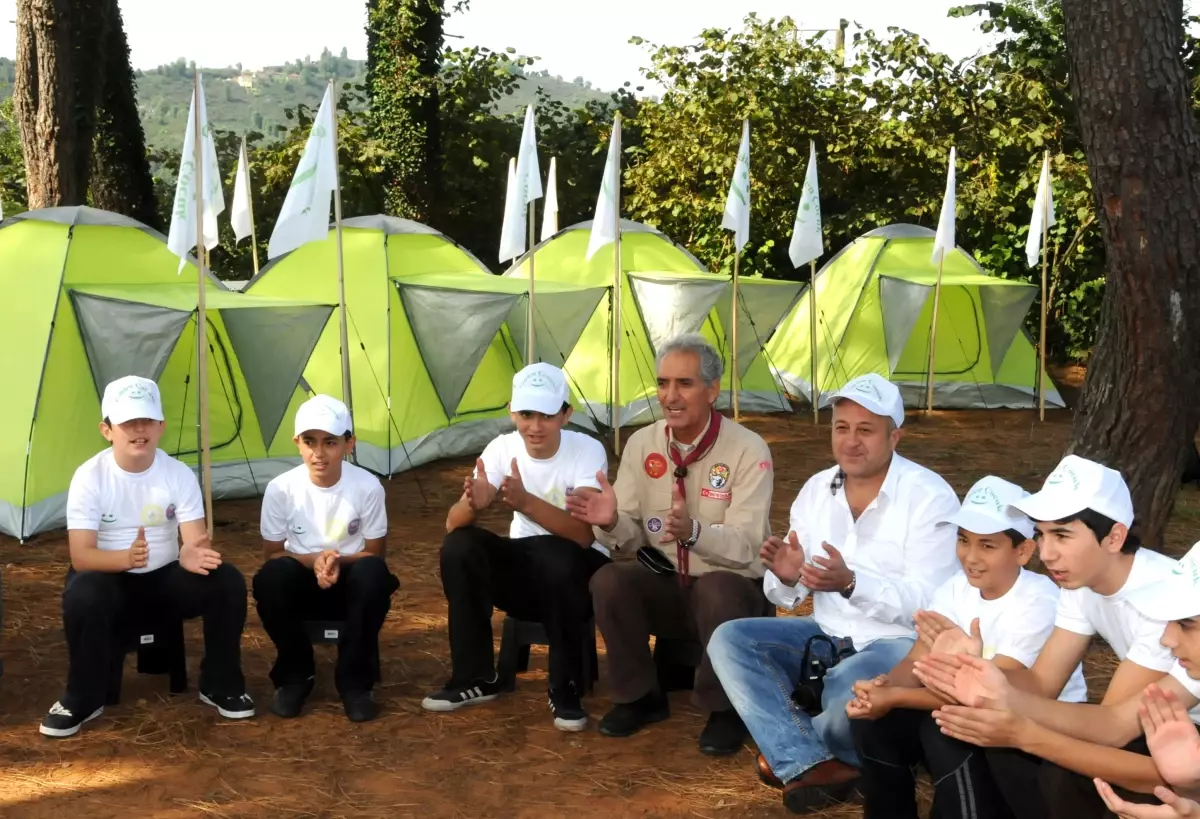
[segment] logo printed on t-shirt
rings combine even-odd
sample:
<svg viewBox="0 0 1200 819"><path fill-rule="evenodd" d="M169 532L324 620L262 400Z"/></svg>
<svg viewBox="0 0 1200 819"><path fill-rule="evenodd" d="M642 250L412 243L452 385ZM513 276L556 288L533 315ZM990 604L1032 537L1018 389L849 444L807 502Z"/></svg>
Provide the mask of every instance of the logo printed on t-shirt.
<svg viewBox="0 0 1200 819"><path fill-rule="evenodd" d="M116 520L116 515L113 513L102 513L101 518L101 523L114 523Z"/></svg>
<svg viewBox="0 0 1200 819"><path fill-rule="evenodd" d="M162 507L156 504L148 504L143 507L141 514L141 520L145 525L154 526L163 524L165 520L165 513Z"/></svg>
<svg viewBox="0 0 1200 819"><path fill-rule="evenodd" d="M165 513L167 520L175 520L176 516L176 505L172 503L167 508Z"/></svg>
<svg viewBox="0 0 1200 819"><path fill-rule="evenodd" d="M647 475L654 479L658 479L666 475L668 467L667 462L665 457L659 453L655 452L648 455L645 461L644 466Z"/></svg>
<svg viewBox="0 0 1200 819"><path fill-rule="evenodd" d="M657 533L661 531L663 524L661 519L657 517L651 517L646 522L647 530L652 533Z"/></svg>
<svg viewBox="0 0 1200 819"><path fill-rule="evenodd" d="M718 463L711 468L709 478L709 483L713 489L721 489L725 487L729 480L729 467L722 463Z"/></svg>
<svg viewBox="0 0 1200 819"><path fill-rule="evenodd" d="M566 509L566 495L561 488L555 486L548 490L543 498L545 502L557 508L562 509Z"/></svg>
<svg viewBox="0 0 1200 819"><path fill-rule="evenodd" d="M300 523L295 523L290 527L293 534L301 535L306 533L305 528Z"/></svg>
<svg viewBox="0 0 1200 819"><path fill-rule="evenodd" d="M355 518L347 525L347 533L352 536L357 535L361 527L361 519Z"/></svg>

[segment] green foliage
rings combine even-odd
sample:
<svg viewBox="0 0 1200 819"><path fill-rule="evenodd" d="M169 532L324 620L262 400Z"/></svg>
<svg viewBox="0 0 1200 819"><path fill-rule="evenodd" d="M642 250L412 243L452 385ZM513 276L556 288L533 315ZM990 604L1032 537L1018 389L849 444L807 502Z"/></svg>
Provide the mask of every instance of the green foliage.
<svg viewBox="0 0 1200 819"><path fill-rule="evenodd" d="M5 216L11 216L26 209L25 168L19 135L11 98L0 101L0 201Z"/></svg>

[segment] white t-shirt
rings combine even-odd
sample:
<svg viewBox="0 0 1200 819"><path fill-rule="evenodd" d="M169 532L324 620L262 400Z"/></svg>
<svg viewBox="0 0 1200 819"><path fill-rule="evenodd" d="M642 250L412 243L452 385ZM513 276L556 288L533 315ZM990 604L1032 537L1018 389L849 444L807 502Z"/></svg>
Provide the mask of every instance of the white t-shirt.
<svg viewBox="0 0 1200 819"><path fill-rule="evenodd" d="M1001 655L1017 660L1027 668L1032 667L1054 628L1059 589L1048 577L1022 569L1012 588L1004 595L994 600L985 600L962 572L950 578L935 591L929 608L951 619L968 634L974 618L979 618L981 635L984 642L982 655L985 660ZM1065 702L1087 702L1087 689L1081 663L1073 672L1058 699Z"/></svg>
<svg viewBox="0 0 1200 819"><path fill-rule="evenodd" d="M262 539L273 542L284 541L286 551L298 554L310 554L332 549L345 556L364 550L366 540L382 538L387 532L384 488L377 477L359 466L344 461L339 482L331 487L318 487L310 479L307 467L302 464L278 476L268 484L262 500L260 526Z"/></svg>
<svg viewBox="0 0 1200 819"><path fill-rule="evenodd" d="M97 531L97 548L114 551L129 549L140 527L144 528L149 554L147 567L127 570L132 573L150 572L177 560L179 555L178 523L204 519L204 510L200 486L191 468L158 449L151 467L140 473L127 472L117 465L112 449L105 449L77 468L69 486L66 512L68 529Z"/></svg>
<svg viewBox="0 0 1200 819"><path fill-rule="evenodd" d="M515 457L525 490L559 509L565 509L567 495L572 489L588 487L599 490L596 472L607 472L607 458L603 445L598 441L582 433L563 430L558 452L550 459L536 459L530 456L519 433L514 431L497 437L488 444L481 456L489 483L498 488L505 477L512 473L511 464ZM508 536L513 539L551 534L544 527L520 513L514 512ZM607 554L607 550L594 542L593 547Z"/></svg>
<svg viewBox="0 0 1200 819"><path fill-rule="evenodd" d="M1107 597L1085 588L1061 591L1055 626L1074 633L1091 636L1099 634L1121 661L1129 660L1148 669L1168 673L1177 665L1169 650L1160 644L1167 622L1145 617L1128 602L1127 596L1134 589L1159 583L1177 564L1177 560L1146 548L1139 548L1135 555L1128 579L1121 589ZM1189 712L1193 721L1200 724L1200 704Z"/></svg>

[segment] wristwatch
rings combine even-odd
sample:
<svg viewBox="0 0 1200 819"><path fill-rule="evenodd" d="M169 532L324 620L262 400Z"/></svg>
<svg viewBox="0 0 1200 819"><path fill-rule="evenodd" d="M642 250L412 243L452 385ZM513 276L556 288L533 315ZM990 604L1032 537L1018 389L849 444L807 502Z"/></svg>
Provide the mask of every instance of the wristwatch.
<svg viewBox="0 0 1200 819"><path fill-rule="evenodd" d="M851 580L848 585L839 592L843 598L850 599L855 589L856 583L856 572L851 571Z"/></svg>
<svg viewBox="0 0 1200 819"><path fill-rule="evenodd" d="M701 530L701 525L699 520L693 518L692 525L692 533L689 539L680 544L686 549L690 549L698 540Z"/></svg>

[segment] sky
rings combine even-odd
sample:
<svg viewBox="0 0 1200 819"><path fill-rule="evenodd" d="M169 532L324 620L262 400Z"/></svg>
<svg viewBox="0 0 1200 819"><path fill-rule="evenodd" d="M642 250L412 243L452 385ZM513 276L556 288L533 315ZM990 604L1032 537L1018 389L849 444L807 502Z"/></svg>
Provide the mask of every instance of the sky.
<svg viewBox="0 0 1200 819"><path fill-rule="evenodd" d="M862 27L881 30L894 24L919 33L935 48L957 58L973 54L988 43L974 20L947 19L946 10L962 0L841 0L836 4L823 0L607 0L601 3L578 0L470 0L469 9L446 22L447 43L481 45L496 49L512 47L520 53L542 58L532 67L571 79L583 77L600 89L611 90L626 82L642 85L640 68L648 64L648 49L627 43L631 36L638 35L650 43L684 45L706 27L740 28L741 20L752 11L765 18L791 15L804 28L836 28L840 16ZM148 69L184 57L203 67L223 67L241 63L247 68L278 64L306 56L317 57L326 46L336 54L345 46L351 58L365 58L365 3L360 0L207 0L194 6L179 0L120 0L134 68ZM15 0L0 0L0 57L15 57Z"/></svg>

